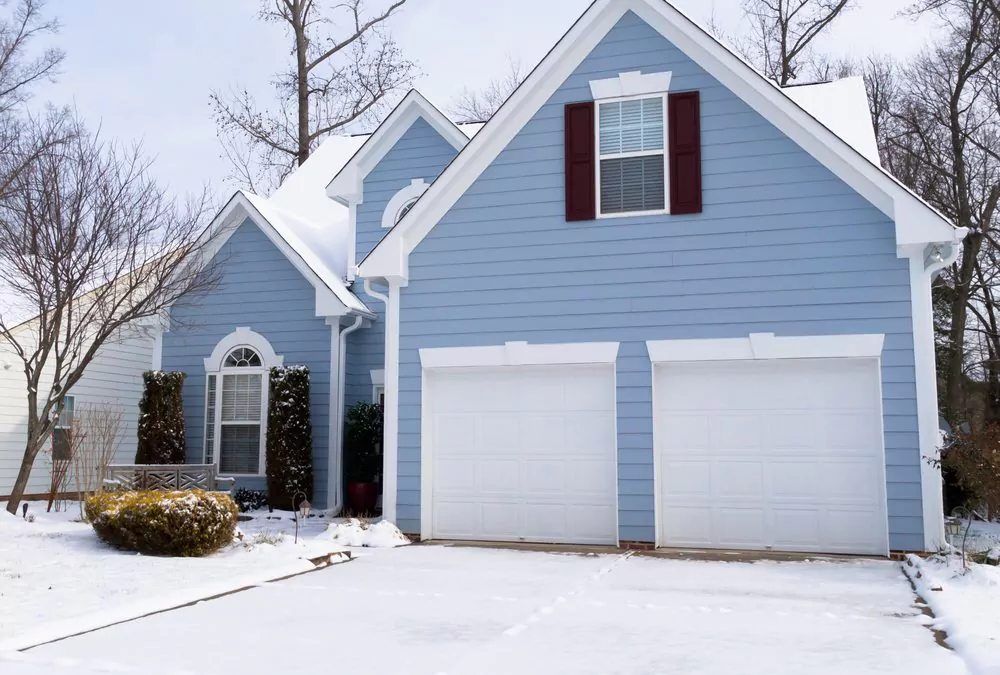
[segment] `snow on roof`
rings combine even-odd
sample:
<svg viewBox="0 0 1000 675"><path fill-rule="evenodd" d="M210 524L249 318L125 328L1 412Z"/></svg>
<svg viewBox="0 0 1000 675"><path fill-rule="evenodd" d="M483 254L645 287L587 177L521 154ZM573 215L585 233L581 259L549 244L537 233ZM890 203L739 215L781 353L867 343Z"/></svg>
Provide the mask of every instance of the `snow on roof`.
<svg viewBox="0 0 1000 675"><path fill-rule="evenodd" d="M784 87L782 91L830 130L875 164L881 166L881 162L873 123L870 112L865 84L862 77L849 77L837 81L807 85Z"/></svg>
<svg viewBox="0 0 1000 675"><path fill-rule="evenodd" d="M259 213L317 276L336 296L348 309L367 314L372 314L371 310L352 292L347 288L342 275L333 265L336 260L343 257L343 248L339 256L329 257L327 248L314 248L315 241L321 240L322 226L319 221L307 221L295 214L285 211L270 200L246 191L239 192ZM315 238L311 243L305 239L311 236Z"/></svg>

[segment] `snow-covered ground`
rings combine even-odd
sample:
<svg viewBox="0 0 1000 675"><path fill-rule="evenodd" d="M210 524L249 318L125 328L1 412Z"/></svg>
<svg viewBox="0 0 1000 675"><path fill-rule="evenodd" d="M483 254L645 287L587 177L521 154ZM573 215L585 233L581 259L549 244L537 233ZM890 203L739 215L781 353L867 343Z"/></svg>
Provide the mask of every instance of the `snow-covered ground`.
<svg viewBox="0 0 1000 675"><path fill-rule="evenodd" d="M1000 675L1000 567L974 564L964 569L959 555L939 555L928 559L910 558L910 572L919 593L928 603L936 617L934 626L947 632L948 642L966 660L973 675ZM979 528L989 532L992 528Z"/></svg>
<svg viewBox="0 0 1000 675"><path fill-rule="evenodd" d="M0 672L9 675L112 672L157 675L172 673L235 675L284 672L357 672L369 675L482 675L519 673L740 675L831 674L853 673L958 675L967 671L958 655L937 645L913 604L913 595L897 564L888 562L724 563L667 560L635 555L569 555L437 546L412 546L363 555L346 564L16 654L0 655Z"/></svg>
<svg viewBox="0 0 1000 675"><path fill-rule="evenodd" d="M46 513L44 503L30 503L29 514L34 514L34 522L13 517L0 509L0 649L16 649L277 578L314 569L310 560L344 549L324 533L329 523L321 518L310 518L302 524L298 545L293 544L294 521L288 513L274 515L270 521L261 513L254 521L239 523L245 538L215 555L202 558L166 558L143 556L117 551L99 542L90 526L77 521L80 509L73 503L66 512Z"/></svg>

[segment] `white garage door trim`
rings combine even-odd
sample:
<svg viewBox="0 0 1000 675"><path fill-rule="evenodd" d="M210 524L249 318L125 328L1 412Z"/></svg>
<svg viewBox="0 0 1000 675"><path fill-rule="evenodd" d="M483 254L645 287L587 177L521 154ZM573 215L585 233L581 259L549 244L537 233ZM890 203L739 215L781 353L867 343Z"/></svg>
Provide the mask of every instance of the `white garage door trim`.
<svg viewBox="0 0 1000 675"><path fill-rule="evenodd" d="M743 338L723 339L659 340L646 342L651 363L654 457L653 467L654 481L654 518L656 547L662 545L660 457L657 439L663 437L658 431L656 399L657 366L679 363L737 361L757 361L790 359L832 359L873 360L876 368L880 462L881 512L885 529L885 555L889 554L888 510L887 497L881 367L881 354L884 341L884 334L776 337L773 333L760 333Z"/></svg>
<svg viewBox="0 0 1000 675"><path fill-rule="evenodd" d="M508 342L503 345L489 346L420 349L419 354L422 368L421 395L420 510L420 534L422 541L433 537L433 407L427 394L430 387L429 376L435 371L445 369L496 368L507 366L598 365L609 365L611 369L613 388L617 389L616 371L615 367L620 342L608 342L545 344L530 344L526 342ZM615 482L617 495L617 414L615 414ZM618 509L616 508L615 537L618 531Z"/></svg>

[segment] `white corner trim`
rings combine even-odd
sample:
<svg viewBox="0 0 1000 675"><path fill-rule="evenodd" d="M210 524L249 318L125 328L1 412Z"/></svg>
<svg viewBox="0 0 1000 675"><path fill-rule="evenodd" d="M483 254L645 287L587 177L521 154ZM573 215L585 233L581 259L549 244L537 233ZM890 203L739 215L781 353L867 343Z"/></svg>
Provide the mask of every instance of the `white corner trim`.
<svg viewBox="0 0 1000 675"><path fill-rule="evenodd" d="M424 179L420 178L411 180L410 184L398 191L388 202L382 216L381 226L386 229L391 228L399 222L402 209L413 201L417 199L427 190L429 186Z"/></svg>
<svg viewBox="0 0 1000 675"><path fill-rule="evenodd" d="M668 340L647 341L647 349L652 363L741 360L805 359L812 358L877 358L881 355L884 338L883 334L776 337L773 333L751 334L748 338L718 339Z"/></svg>
<svg viewBox="0 0 1000 675"><path fill-rule="evenodd" d="M154 371L158 371L162 370L163 344L163 330L161 329L155 332L153 336L153 341L151 363L151 369Z"/></svg>
<svg viewBox="0 0 1000 675"><path fill-rule="evenodd" d="M277 355L268 340L263 336L247 327L240 327L220 340L215 347L210 357L204 359L203 361L206 372L217 372L221 370L223 361L230 351L241 346L251 347L259 353L263 361L263 367L268 368L283 365L284 359L283 355Z"/></svg>
<svg viewBox="0 0 1000 675"><path fill-rule="evenodd" d="M400 323L400 285L390 283L385 316L386 325L385 334L385 361L383 454L382 501L383 518L394 523L397 517L398 487L399 398L399 345Z"/></svg>
<svg viewBox="0 0 1000 675"><path fill-rule="evenodd" d="M385 384L385 369L374 369L370 371L370 376L372 385L379 386Z"/></svg>
<svg viewBox="0 0 1000 675"><path fill-rule="evenodd" d="M669 91L672 78L672 71L649 73L644 74L639 71L620 73L616 78L593 80L589 82L592 95L595 100L635 96L658 93L664 93Z"/></svg>
<svg viewBox="0 0 1000 675"><path fill-rule="evenodd" d="M616 362L620 342L543 344L529 344L525 342L508 342L503 345L491 346L447 348L427 348L419 350L421 365L426 369L462 367L491 367L541 365L600 364L612 364Z"/></svg>

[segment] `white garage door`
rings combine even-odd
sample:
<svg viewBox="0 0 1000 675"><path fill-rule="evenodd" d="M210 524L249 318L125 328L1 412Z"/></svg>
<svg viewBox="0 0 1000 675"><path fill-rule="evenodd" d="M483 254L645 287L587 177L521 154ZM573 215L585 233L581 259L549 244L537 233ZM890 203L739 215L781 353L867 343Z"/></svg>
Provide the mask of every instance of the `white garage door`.
<svg viewBox="0 0 1000 675"><path fill-rule="evenodd" d="M431 429L423 429L432 467L431 537L439 539L458 539L593 544L617 543L617 517L615 391L613 366L560 366L547 366L427 370L423 400Z"/></svg>
<svg viewBox="0 0 1000 675"><path fill-rule="evenodd" d="M657 455L659 545L663 546L870 554L884 554L888 551L879 373L875 360L826 359L666 364L654 365L655 444Z"/></svg>

